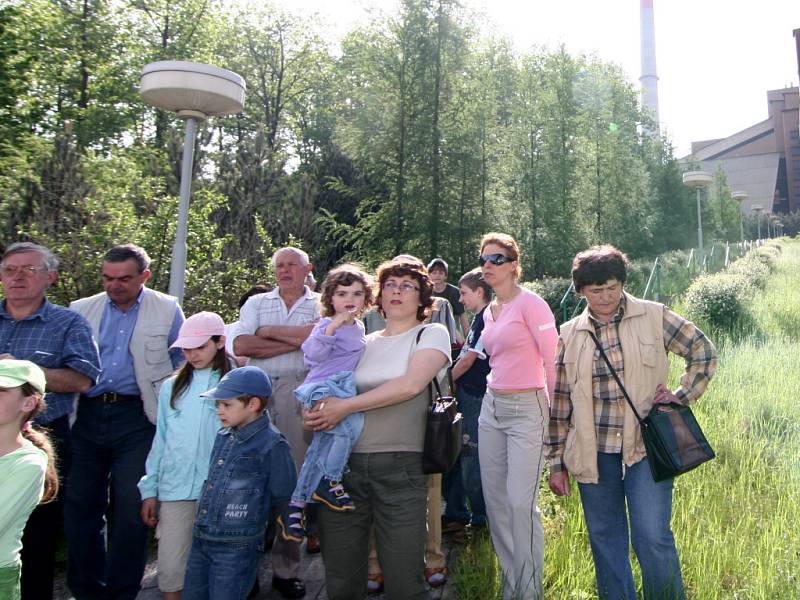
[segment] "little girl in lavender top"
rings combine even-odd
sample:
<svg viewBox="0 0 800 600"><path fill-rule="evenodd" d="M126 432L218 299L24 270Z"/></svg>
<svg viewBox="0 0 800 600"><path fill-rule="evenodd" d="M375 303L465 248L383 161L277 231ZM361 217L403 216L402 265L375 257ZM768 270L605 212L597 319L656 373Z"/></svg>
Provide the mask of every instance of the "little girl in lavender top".
<svg viewBox="0 0 800 600"><path fill-rule="evenodd" d="M353 373L365 346L365 331L363 323L357 318L372 302L373 294L369 276L355 265L347 264L335 268L329 272L322 284L322 318L302 346L306 366L311 368L303 384L295 390L295 396L304 408L310 409L328 397L348 398L357 394ZM340 482L350 454L362 431L364 420L363 412L349 414L333 428L325 431L316 431L306 454L291 501L277 519L283 539L300 542L305 535L303 510L307 502L318 502L335 511L342 512L355 510L355 506Z"/></svg>

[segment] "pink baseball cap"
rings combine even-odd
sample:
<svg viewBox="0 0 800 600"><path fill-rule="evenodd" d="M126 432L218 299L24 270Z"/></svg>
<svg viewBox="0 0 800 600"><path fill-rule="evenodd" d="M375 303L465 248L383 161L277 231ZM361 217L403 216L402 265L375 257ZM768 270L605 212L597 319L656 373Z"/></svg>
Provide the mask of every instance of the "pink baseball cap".
<svg viewBox="0 0 800 600"><path fill-rule="evenodd" d="M222 318L218 314L211 312L204 311L195 314L186 319L179 331L178 338L170 347L174 348L191 349L200 347L204 344L213 336L219 335L220 336L224 335L225 329L225 324Z"/></svg>

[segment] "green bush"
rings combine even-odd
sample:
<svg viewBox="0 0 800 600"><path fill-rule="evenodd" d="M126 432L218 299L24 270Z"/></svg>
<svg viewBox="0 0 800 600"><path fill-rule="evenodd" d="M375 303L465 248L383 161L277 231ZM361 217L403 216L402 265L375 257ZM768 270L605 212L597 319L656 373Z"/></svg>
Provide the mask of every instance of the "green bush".
<svg viewBox="0 0 800 600"><path fill-rule="evenodd" d="M774 272L777 266L777 260L780 255L780 247L775 245L766 245L758 248L748 256L752 256L764 264L769 268L770 272Z"/></svg>
<svg viewBox="0 0 800 600"><path fill-rule="evenodd" d="M755 287L760 288L764 287L770 274L771 270L768 264L759 259L752 253L751 253L731 264L726 271L727 273L740 275L744 277Z"/></svg>
<svg viewBox="0 0 800 600"><path fill-rule="evenodd" d="M723 272L711 275L704 275L696 279L687 290L684 300L688 318L714 329L719 329L731 332L751 319L746 307L747 300L751 297L754 287L745 275L734 273Z"/></svg>

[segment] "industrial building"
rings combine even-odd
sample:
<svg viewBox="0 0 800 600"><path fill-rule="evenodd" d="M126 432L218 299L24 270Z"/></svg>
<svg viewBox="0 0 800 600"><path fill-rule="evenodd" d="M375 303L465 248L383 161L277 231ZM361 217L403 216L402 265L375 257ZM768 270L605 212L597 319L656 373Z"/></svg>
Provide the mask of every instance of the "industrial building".
<svg viewBox="0 0 800 600"><path fill-rule="evenodd" d="M761 206L766 212L785 213L800 210L800 95L797 87L767 91L767 110L768 118L726 138L693 142L691 156L683 157L683 161L695 160L701 162L701 169L714 173L720 165L725 173L729 187L733 190L747 192L747 197L742 204L742 211L751 214L753 206ZM800 73L800 28L794 32L798 54L798 70Z"/></svg>

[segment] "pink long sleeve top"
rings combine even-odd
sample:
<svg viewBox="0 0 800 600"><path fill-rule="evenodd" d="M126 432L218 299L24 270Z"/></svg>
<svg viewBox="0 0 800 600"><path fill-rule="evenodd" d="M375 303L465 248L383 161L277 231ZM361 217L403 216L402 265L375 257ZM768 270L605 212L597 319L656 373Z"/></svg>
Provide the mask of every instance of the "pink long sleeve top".
<svg viewBox="0 0 800 600"><path fill-rule="evenodd" d="M484 314L485 325L482 338L489 360L491 371L487 379L488 386L498 391L520 389L547 388L549 398L554 391L556 378L555 361L558 335L553 314L548 305L540 296L524 288L513 300L503 305L497 321L488 309Z"/></svg>

